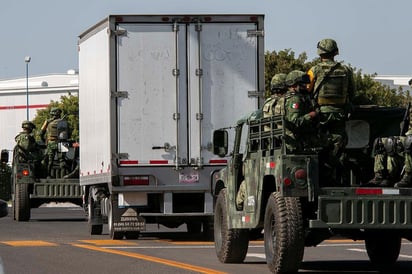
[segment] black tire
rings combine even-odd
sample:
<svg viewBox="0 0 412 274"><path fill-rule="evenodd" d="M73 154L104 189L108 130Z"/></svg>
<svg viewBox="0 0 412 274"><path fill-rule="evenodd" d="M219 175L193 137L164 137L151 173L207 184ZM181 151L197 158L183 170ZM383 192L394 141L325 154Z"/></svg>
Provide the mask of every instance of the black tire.
<svg viewBox="0 0 412 274"><path fill-rule="evenodd" d="M249 240L248 230L244 229L228 229L226 198L226 191L224 188L219 194L217 199L215 208L214 227L214 240L216 253L219 260L223 263L239 263L243 262L246 256L248 248Z"/></svg>
<svg viewBox="0 0 412 274"><path fill-rule="evenodd" d="M90 190L88 198L88 207L87 205L88 211L88 223L89 231L91 235L101 235L103 231L103 224L93 224L92 219L93 221L95 205L95 201L93 200L91 190Z"/></svg>
<svg viewBox="0 0 412 274"><path fill-rule="evenodd" d="M114 201L113 197L110 197L109 201L108 218L108 222L109 234L112 240L121 240L125 236L125 232L123 232L115 231L113 223L114 213L113 208L116 207L117 207L117 201Z"/></svg>
<svg viewBox="0 0 412 274"><path fill-rule="evenodd" d="M401 247L401 237L395 233L386 232L380 231L367 231L365 239L365 245L370 262L375 265L380 266L390 266L396 263L397 259L398 259Z"/></svg>
<svg viewBox="0 0 412 274"><path fill-rule="evenodd" d="M31 214L30 210L30 206L29 189L28 191L29 185L27 184L15 184L14 202L13 207L14 205L14 219L17 221L29 221L30 219Z"/></svg>
<svg viewBox="0 0 412 274"><path fill-rule="evenodd" d="M264 240L266 259L269 269L275 273L292 273L297 272L302 261L304 250L304 233L301 207L298 199L290 197L284 198L278 193L273 193L269 197L265 213L264 226Z"/></svg>

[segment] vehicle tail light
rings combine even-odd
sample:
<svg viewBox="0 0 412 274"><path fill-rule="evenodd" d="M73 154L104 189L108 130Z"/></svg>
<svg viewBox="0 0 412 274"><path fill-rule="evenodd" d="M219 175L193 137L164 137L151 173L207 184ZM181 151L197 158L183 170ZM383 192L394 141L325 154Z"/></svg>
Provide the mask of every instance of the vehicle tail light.
<svg viewBox="0 0 412 274"><path fill-rule="evenodd" d="M22 175L25 176L29 176L30 174L29 170L25 169L22 170Z"/></svg>
<svg viewBox="0 0 412 274"><path fill-rule="evenodd" d="M283 182L286 187L287 186L291 185L292 184L292 180L290 178L286 177L283 179Z"/></svg>
<svg viewBox="0 0 412 274"><path fill-rule="evenodd" d="M125 176L123 180L123 184L126 185L149 185L149 176Z"/></svg>
<svg viewBox="0 0 412 274"><path fill-rule="evenodd" d="M303 169L299 169L297 170L296 170L294 174L296 179L305 179L307 178L307 174L305 170Z"/></svg>

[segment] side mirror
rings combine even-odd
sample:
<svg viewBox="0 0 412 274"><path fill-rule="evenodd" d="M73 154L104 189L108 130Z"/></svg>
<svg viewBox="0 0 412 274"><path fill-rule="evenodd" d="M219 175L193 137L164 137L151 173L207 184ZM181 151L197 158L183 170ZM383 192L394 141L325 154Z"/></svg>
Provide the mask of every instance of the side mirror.
<svg viewBox="0 0 412 274"><path fill-rule="evenodd" d="M228 151L228 133L226 130L218 129L220 130L215 130L213 133L213 152L214 154L219 156L220 157L224 157L227 155Z"/></svg>
<svg viewBox="0 0 412 274"><path fill-rule="evenodd" d="M8 163L9 159L9 154L8 150L4 149L0 151L2 152L1 153L0 160L1 158L1 163Z"/></svg>

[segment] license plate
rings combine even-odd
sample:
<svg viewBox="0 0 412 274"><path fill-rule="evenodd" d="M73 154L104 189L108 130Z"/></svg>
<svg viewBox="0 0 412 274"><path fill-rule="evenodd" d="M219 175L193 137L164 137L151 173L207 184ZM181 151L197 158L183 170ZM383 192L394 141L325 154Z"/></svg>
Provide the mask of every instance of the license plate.
<svg viewBox="0 0 412 274"><path fill-rule="evenodd" d="M197 172L193 172L189 174L181 173L179 175L179 182L182 183L197 183L199 180L199 174Z"/></svg>

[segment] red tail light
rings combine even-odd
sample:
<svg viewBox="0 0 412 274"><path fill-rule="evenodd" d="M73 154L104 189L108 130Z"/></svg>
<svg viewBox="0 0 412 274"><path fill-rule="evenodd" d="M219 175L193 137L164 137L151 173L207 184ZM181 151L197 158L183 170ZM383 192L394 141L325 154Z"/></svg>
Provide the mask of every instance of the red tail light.
<svg viewBox="0 0 412 274"><path fill-rule="evenodd" d="M123 180L123 184L126 185L149 185L149 176L125 176Z"/></svg>
<svg viewBox="0 0 412 274"><path fill-rule="evenodd" d="M25 176L29 176L30 174L29 170L25 169L23 170L22 171L22 175Z"/></svg>
<svg viewBox="0 0 412 274"><path fill-rule="evenodd" d="M283 179L283 182L285 186L288 186L292 184L292 180L289 178L287 177Z"/></svg>
<svg viewBox="0 0 412 274"><path fill-rule="evenodd" d="M299 169L295 171L295 178L298 179L306 179L307 175L306 171L303 169Z"/></svg>

